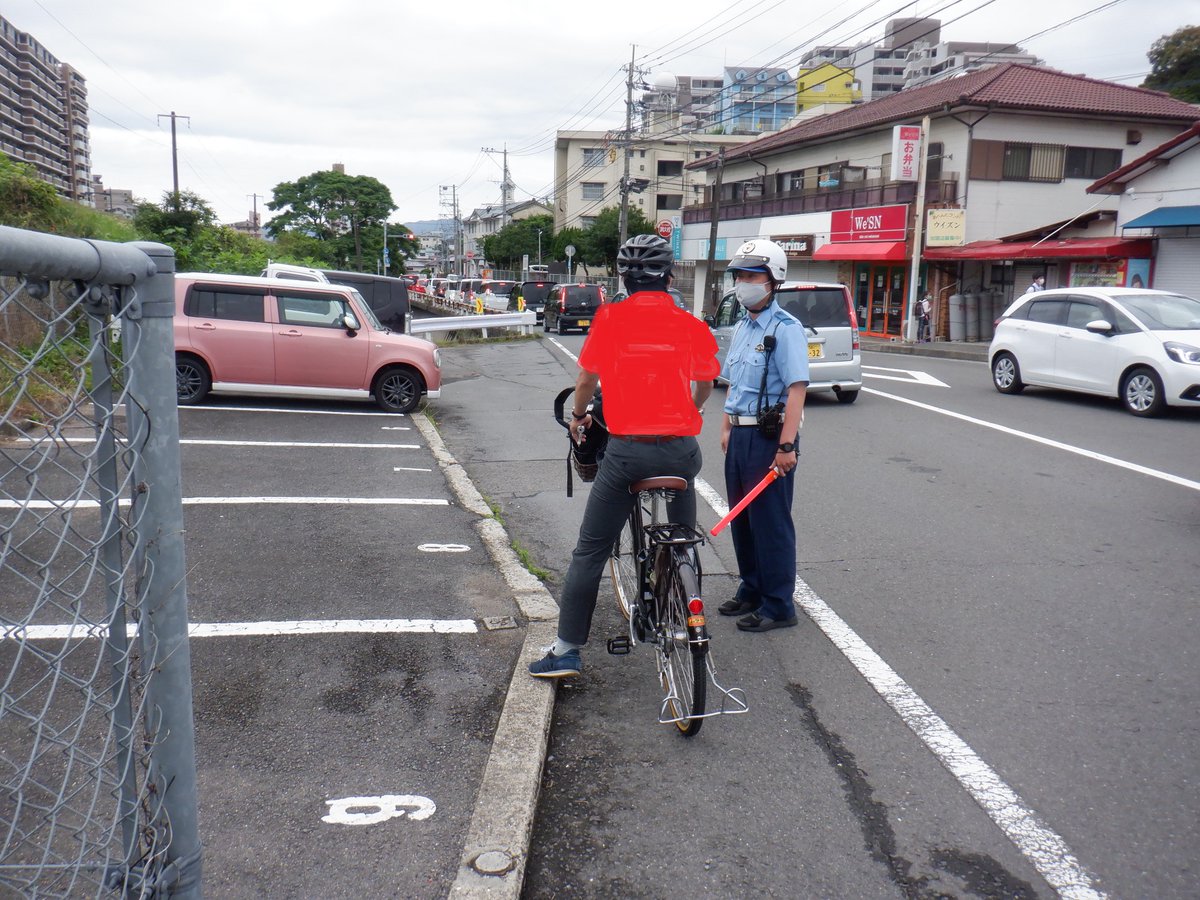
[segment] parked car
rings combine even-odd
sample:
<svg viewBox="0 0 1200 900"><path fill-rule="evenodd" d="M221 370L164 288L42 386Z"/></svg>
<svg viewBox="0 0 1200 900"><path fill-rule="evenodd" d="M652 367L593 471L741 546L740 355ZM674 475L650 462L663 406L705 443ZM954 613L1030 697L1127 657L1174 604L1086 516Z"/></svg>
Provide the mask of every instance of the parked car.
<svg viewBox="0 0 1200 900"><path fill-rule="evenodd" d="M605 299L603 287L598 284L575 283L556 284L547 299L543 309L543 329L548 332L553 329L563 335L569 328L577 328L586 334L598 309Z"/></svg>
<svg viewBox="0 0 1200 900"><path fill-rule="evenodd" d="M174 322L178 403L185 405L199 404L210 392L258 395L374 400L386 412L412 412L423 395L433 399L440 397L441 375L439 350L430 341L388 331L380 322L360 292L349 286L240 276L185 273L176 275L176 314Z"/></svg>
<svg viewBox="0 0 1200 900"><path fill-rule="evenodd" d="M530 311L536 313L536 320L539 324L543 322L544 314L544 307L547 299L557 285L553 282L542 280L532 280L518 283L509 295L507 311L512 312Z"/></svg>
<svg viewBox="0 0 1200 900"><path fill-rule="evenodd" d="M810 377L807 393L833 392L841 404L855 403L862 385L861 351L857 325L849 289L840 284L786 282L776 290L776 302L804 325L807 334ZM732 291L721 299L715 316L705 317L716 337L720 359L723 363L735 328L746 316L746 311L737 301Z"/></svg>
<svg viewBox="0 0 1200 900"><path fill-rule="evenodd" d="M366 300L382 324L396 333L405 333L410 310L408 286L403 278L345 271L321 270L329 283L346 285L356 288Z"/></svg>
<svg viewBox="0 0 1200 900"><path fill-rule="evenodd" d="M1118 398L1128 412L1138 416L1156 416L1168 406L1200 408L1200 300L1156 289L1098 288L1060 288L1024 295L1012 303L998 321L988 354L994 387L1004 394L1020 394L1026 386L1035 385Z"/></svg>

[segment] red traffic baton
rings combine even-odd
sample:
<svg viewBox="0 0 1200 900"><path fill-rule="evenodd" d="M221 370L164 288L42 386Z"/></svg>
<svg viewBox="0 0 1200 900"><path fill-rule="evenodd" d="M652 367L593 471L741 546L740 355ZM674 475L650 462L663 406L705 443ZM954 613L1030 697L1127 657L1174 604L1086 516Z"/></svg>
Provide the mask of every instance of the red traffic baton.
<svg viewBox="0 0 1200 900"><path fill-rule="evenodd" d="M721 531L735 518L768 486L783 474L777 467L772 467L760 482L710 530L710 535L715 536Z"/></svg>

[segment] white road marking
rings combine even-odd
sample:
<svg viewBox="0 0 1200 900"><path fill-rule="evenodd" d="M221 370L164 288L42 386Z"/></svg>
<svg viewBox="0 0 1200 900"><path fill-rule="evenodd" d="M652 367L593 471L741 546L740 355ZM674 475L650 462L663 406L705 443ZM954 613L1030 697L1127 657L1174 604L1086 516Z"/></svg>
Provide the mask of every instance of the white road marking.
<svg viewBox="0 0 1200 900"><path fill-rule="evenodd" d="M429 473L432 472L432 468L406 467L393 467L394 472L406 471L421 472Z"/></svg>
<svg viewBox="0 0 1200 900"><path fill-rule="evenodd" d="M935 386L949 388L950 386L926 372L919 370L911 370L862 365L863 377L881 380L889 380L907 383L914 383L929 386ZM873 374L877 372L900 373L897 375Z"/></svg>
<svg viewBox="0 0 1200 900"><path fill-rule="evenodd" d="M406 817L417 822L429 818L436 810L436 805L426 797L414 795L383 795L376 797L354 797L325 801L330 808L329 813L322 817L322 821L330 824L363 825L377 824L395 818ZM372 812L350 812L357 807L373 810Z"/></svg>
<svg viewBox="0 0 1200 900"><path fill-rule="evenodd" d="M426 543L418 546L418 550L424 552L448 552L452 553L463 552L467 552L471 549L468 545L444 543Z"/></svg>
<svg viewBox="0 0 1200 900"><path fill-rule="evenodd" d="M257 496L253 497L202 497L182 498L182 505L187 506L214 505L253 505L257 504L274 505L384 505L449 506L449 500L436 498L383 498ZM43 500L18 501L0 499L0 509L52 509L61 510L98 508L99 500L65 500L60 502ZM119 505L127 507L131 501L125 498L119 500Z"/></svg>
<svg viewBox="0 0 1200 900"><path fill-rule="evenodd" d="M395 634L402 633L445 634L473 634L478 632L477 623L471 619L375 619L371 620L306 620L227 623L191 623L188 627L189 637L201 638L214 637L288 636L345 633ZM70 625L13 625L0 628L0 640L14 639L27 640L62 640L103 638L107 633L107 625L75 623ZM131 623L126 629L131 638L137 634L137 626Z"/></svg>
<svg viewBox="0 0 1200 900"><path fill-rule="evenodd" d="M919 697L916 692L797 575L794 599L875 690L993 820L1061 897L1071 900L1102 900L1106 895L1093 887L1093 880L1060 836L1043 823L1031 808ZM698 494L711 506L719 519L727 515L728 505L708 483L697 477L695 483Z"/></svg>
<svg viewBox="0 0 1200 900"><path fill-rule="evenodd" d="M386 431L410 431L412 427L404 426L381 426L381 430Z"/></svg>
<svg viewBox="0 0 1200 900"><path fill-rule="evenodd" d="M203 406L182 406L178 408L182 411L227 411L308 415L361 416L370 416L403 417L405 414L380 411L376 412L356 411L335 411L246 407L201 405Z"/></svg>
<svg viewBox="0 0 1200 900"><path fill-rule="evenodd" d="M565 354L574 361L578 363L578 357L572 352L564 346L561 342L556 339L551 337L544 338L558 348Z"/></svg>
<svg viewBox="0 0 1200 900"><path fill-rule="evenodd" d="M329 442L254 441L209 439L180 439L179 444L185 445L261 447L316 448L351 449L421 449L420 445L367 443ZM93 436L69 436L53 442L69 445L94 443L97 439ZM49 439L19 438L18 442L26 444L39 443ZM128 441L122 440L118 442L124 444Z"/></svg>
<svg viewBox="0 0 1200 900"><path fill-rule="evenodd" d="M1195 481L1089 450L1018 430L963 414L906 398L871 389L864 388L865 392L909 405L1040 444L1155 478L1186 488L1200 491L1200 482Z"/></svg>

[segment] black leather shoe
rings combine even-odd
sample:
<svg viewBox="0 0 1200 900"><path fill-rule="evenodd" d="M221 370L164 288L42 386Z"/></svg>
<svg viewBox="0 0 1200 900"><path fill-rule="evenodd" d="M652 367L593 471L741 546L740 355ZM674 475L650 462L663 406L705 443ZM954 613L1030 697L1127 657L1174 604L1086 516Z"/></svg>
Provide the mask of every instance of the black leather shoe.
<svg viewBox="0 0 1200 900"><path fill-rule="evenodd" d="M737 625L739 630L754 632L763 632L797 625L797 617L793 616L789 618L777 620L764 617L755 613L738 620Z"/></svg>
<svg viewBox="0 0 1200 900"><path fill-rule="evenodd" d="M749 613L753 613L759 608L760 604L734 597L730 600L724 602L718 607L718 611L721 615L728 616L743 616Z"/></svg>

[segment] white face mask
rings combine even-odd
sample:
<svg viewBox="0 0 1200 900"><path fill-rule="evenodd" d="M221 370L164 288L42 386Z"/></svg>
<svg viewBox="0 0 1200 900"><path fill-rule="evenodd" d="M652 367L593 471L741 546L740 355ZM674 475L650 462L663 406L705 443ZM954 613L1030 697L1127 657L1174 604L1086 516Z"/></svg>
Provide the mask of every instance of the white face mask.
<svg viewBox="0 0 1200 900"><path fill-rule="evenodd" d="M739 303L744 307L750 310L757 306L762 300L766 298L770 290L770 285L766 283L756 283L744 281L737 281L734 286L735 295Z"/></svg>

